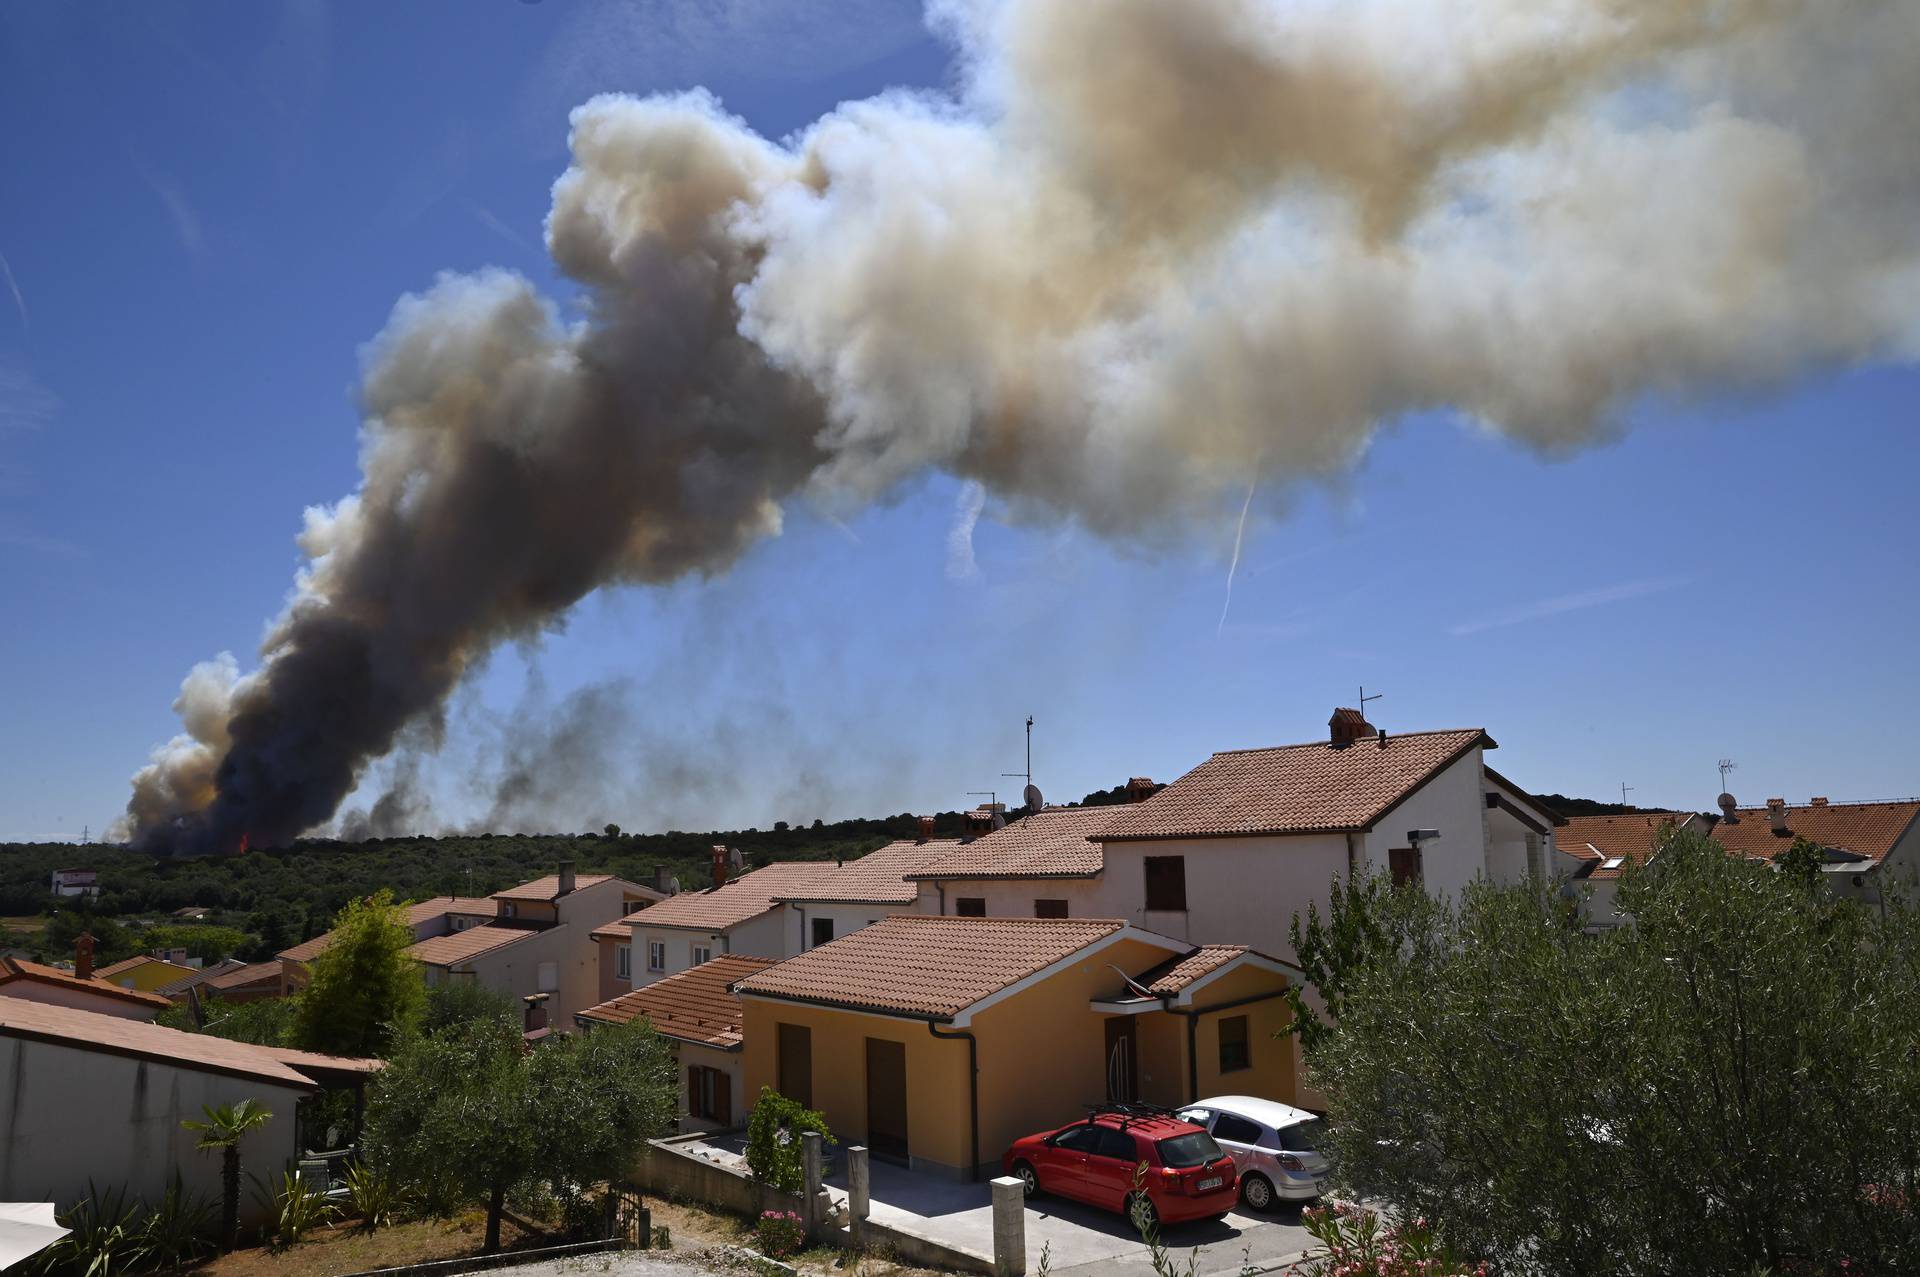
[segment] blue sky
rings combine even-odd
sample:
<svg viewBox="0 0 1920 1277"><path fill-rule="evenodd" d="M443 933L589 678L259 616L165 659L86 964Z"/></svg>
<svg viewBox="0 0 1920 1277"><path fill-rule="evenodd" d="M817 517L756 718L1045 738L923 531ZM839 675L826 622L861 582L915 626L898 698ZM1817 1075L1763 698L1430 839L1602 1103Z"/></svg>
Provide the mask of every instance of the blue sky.
<svg viewBox="0 0 1920 1277"><path fill-rule="evenodd" d="M1386 694L1369 713L1391 731L1482 724L1503 744L1492 763L1526 786L1652 804L1710 807L1724 756L1742 800L1904 796L1919 791L1909 725L1920 718L1912 656L1920 534L1912 515L1920 373L1843 368L1767 397L1643 405L1616 441L1555 461L1435 419L1391 427L1339 487L1297 491L1283 514L1250 523L1222 624L1237 504L1178 546L1107 545L1071 527L1008 527L986 506L965 573L950 542L967 494L938 476L842 526L803 509L726 579L593 595L539 648L502 651L453 708L449 741L426 768L442 822L477 818L507 718L538 721L579 687L619 692L600 769L554 799L555 826L705 827L960 805L972 789L1018 790L1022 720L1034 714L1036 776L1051 797L1070 798L1139 773L1169 779L1217 748L1312 739L1361 682ZM842 99L947 76L946 51L922 32L912 4L875 0L832 6L833 22L768 2L611 4L480 2L385 5L0 7L0 115L9 121L0 212L0 838L73 836L119 813L129 772L177 727L168 706L188 666L226 648L246 663L291 582L300 512L354 486L357 353L399 296L448 269L508 265L565 294L538 246L550 183L565 165L565 109L595 91L710 87L765 134L787 134Z"/></svg>

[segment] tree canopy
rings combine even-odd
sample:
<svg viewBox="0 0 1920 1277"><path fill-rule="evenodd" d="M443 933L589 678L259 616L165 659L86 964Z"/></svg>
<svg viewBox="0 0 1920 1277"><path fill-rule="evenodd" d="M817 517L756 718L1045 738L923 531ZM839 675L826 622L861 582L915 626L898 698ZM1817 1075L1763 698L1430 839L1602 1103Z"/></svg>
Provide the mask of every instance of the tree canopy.
<svg viewBox="0 0 1920 1277"><path fill-rule="evenodd" d="M675 1065L665 1042L643 1021L597 1029L584 1036L555 1035L529 1050L510 1023L482 1016L456 1024L437 1034L411 1034L370 1085L363 1147L369 1162L411 1188L429 1207L446 1212L476 1201L488 1206L487 1248L498 1246L500 1215L509 1192L531 1183L543 1183L564 1199L590 1184L627 1175L647 1140L672 1131L679 1107Z"/></svg>
<svg viewBox="0 0 1920 1277"><path fill-rule="evenodd" d="M1750 1274L1757 1270L1920 1271L1920 1215L1912 1210L1920 1152L1920 913L1902 899L1872 910L1808 888L1804 875L1728 856L1709 837L1673 830L1647 868L1628 872L1618 894L1636 925L1585 935L1556 898L1478 883L1455 902L1432 901L1413 889L1356 891L1341 902L1367 916L1309 923L1300 936L1303 965L1335 968L1338 1026L1307 1039L1309 1069L1331 1104L1333 1155L1345 1186L1410 1217L1437 1220L1446 1240L1507 1270L1559 1274Z"/></svg>
<svg viewBox="0 0 1920 1277"><path fill-rule="evenodd" d="M418 1022L426 1006L426 992L420 968L407 953L414 941L404 910L393 904L391 894L383 890L364 900L350 902L334 920L332 943L309 963L309 982L299 997L293 1031L296 1044L306 1049L350 1056L385 1056L403 1033Z"/></svg>

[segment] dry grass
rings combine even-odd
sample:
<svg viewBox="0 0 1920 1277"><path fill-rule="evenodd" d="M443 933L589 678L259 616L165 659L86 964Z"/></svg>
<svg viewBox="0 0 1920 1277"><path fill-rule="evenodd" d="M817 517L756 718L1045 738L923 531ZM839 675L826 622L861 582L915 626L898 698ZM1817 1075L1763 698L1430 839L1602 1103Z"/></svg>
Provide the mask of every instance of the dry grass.
<svg viewBox="0 0 1920 1277"><path fill-rule="evenodd" d="M654 1225L668 1227L675 1252L695 1252L704 1247L726 1245L756 1249L751 1221L696 1204L649 1198L647 1202ZM805 1273L834 1274L838 1277L951 1277L941 1272L894 1263L880 1256L850 1257L841 1265L841 1251L814 1248L786 1261Z"/></svg>
<svg viewBox="0 0 1920 1277"><path fill-rule="evenodd" d="M355 1224L344 1224L316 1231L308 1241L278 1252L262 1248L240 1250L212 1261L194 1271L207 1277L331 1277L385 1267L468 1256L481 1252L485 1235L485 1213L476 1211L451 1220L411 1222L366 1234ZM539 1237L522 1237L511 1222L504 1222L502 1236L505 1247L544 1245Z"/></svg>

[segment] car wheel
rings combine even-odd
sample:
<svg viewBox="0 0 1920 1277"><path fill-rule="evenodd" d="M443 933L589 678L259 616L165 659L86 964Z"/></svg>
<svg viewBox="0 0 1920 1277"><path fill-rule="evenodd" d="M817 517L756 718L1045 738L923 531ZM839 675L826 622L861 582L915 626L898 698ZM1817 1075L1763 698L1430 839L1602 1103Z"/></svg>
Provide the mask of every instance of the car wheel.
<svg viewBox="0 0 1920 1277"><path fill-rule="evenodd" d="M1028 1198L1034 1197L1041 1192L1036 1170L1029 1162L1021 1161L1014 1164L1013 1173L1023 1183L1023 1195Z"/></svg>
<svg viewBox="0 0 1920 1277"><path fill-rule="evenodd" d="M1272 1207L1275 1195L1272 1184L1262 1175L1256 1173L1245 1176L1242 1181L1242 1199L1249 1208L1258 1211L1265 1211Z"/></svg>
<svg viewBox="0 0 1920 1277"><path fill-rule="evenodd" d="M1143 1235L1158 1226L1158 1212L1150 1198L1145 1193L1134 1193L1129 1198L1127 1204L1127 1217L1134 1228Z"/></svg>

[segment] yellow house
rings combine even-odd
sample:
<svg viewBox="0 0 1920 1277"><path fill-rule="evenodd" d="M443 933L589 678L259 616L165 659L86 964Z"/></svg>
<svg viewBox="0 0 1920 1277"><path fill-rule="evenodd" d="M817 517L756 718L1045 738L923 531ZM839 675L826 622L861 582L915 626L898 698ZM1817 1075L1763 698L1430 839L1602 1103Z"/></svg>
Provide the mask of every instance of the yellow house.
<svg viewBox="0 0 1920 1277"><path fill-rule="evenodd" d="M737 982L743 1033L742 1080L748 1098L765 1085L821 1111L840 1142L866 1144L874 1156L964 1178L992 1170L1014 1138L1076 1121L1092 1103L1134 1101L1172 1106L1223 1092L1294 1101L1297 1047L1278 1035L1291 1019L1284 996L1295 968L1242 946L1195 946L1114 920L956 917L902 914L885 919Z"/></svg>
<svg viewBox="0 0 1920 1277"><path fill-rule="evenodd" d="M107 980L121 987L142 992L152 992L194 973L196 968L168 961L149 954L141 954L99 968L93 973L96 978Z"/></svg>

